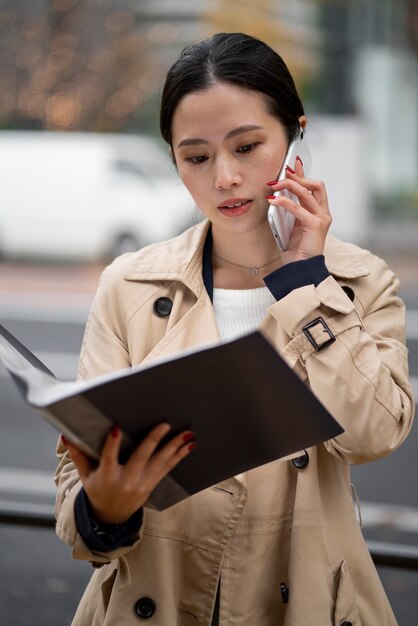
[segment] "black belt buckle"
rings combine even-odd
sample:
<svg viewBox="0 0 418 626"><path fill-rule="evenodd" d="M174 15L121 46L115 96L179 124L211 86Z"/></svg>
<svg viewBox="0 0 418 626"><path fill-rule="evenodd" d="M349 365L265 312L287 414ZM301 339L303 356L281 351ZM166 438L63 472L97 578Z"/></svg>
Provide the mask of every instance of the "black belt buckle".
<svg viewBox="0 0 418 626"><path fill-rule="evenodd" d="M316 352L322 351L326 347L337 340L334 335L322 317L318 317L304 326L302 329L304 333L308 340L314 348ZM318 325L318 324L322 326L323 330L327 333L329 338L323 343L319 345L311 334L310 329Z"/></svg>

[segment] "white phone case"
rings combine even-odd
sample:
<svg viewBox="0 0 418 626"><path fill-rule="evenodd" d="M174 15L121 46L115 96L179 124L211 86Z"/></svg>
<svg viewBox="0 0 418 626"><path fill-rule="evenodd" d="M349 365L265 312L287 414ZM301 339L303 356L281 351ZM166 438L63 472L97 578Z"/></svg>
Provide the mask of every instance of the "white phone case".
<svg viewBox="0 0 418 626"><path fill-rule="evenodd" d="M291 233L293 229L295 221L295 217L283 207L279 206L270 205L268 212L268 220L278 246L283 251L287 249ZM300 127L297 137L290 144L278 176L277 180L283 180L286 176L286 167L288 166L295 171L296 157L299 156L303 163L304 175L308 175L311 163L311 157L306 138L306 131ZM286 190L273 192L275 196L282 195L287 197L299 204L298 197Z"/></svg>

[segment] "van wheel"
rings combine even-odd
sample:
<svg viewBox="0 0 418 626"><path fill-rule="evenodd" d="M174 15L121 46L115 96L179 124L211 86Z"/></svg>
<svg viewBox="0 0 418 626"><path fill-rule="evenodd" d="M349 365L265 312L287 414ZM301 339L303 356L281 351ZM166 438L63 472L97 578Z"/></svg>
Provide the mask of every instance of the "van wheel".
<svg viewBox="0 0 418 626"><path fill-rule="evenodd" d="M130 234L123 234L119 235L115 242L111 251L112 260L118 256L127 252L131 252L135 251L139 249L140 245L136 237Z"/></svg>

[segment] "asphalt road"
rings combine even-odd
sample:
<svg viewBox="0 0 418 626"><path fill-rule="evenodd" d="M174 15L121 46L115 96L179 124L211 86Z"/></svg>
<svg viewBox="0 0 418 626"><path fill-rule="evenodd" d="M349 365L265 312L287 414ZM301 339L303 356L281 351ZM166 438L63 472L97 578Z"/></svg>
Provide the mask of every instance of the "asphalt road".
<svg viewBox="0 0 418 626"><path fill-rule="evenodd" d="M0 607L1 623L10 626L64 626L70 622L78 601L91 573L90 564L72 560L70 548L60 543L52 530L0 525ZM91 294L88 289L81 293L69 293L52 289L46 292L21 285L18 293L12 290L0 291L0 322L27 345L61 378L73 379ZM57 434L49 424L23 403L19 393L5 373L0 371L0 499L25 500L48 503L52 501L54 489L51 477L56 464L54 452ZM365 538L418 545L418 487L415 478L418 474L417 425L403 447L389 458L360 467L353 468L352 475L362 505ZM379 572L401 626L416 626L418 613L418 572L405 572L381 567ZM418 381L418 292L411 288L402 293L412 314L411 336L409 340L411 375Z"/></svg>

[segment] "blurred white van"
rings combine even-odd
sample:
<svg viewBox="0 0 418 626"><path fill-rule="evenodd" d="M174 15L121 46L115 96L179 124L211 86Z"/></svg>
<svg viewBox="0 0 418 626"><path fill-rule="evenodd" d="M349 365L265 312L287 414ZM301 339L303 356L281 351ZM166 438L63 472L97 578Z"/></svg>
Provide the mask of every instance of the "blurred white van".
<svg viewBox="0 0 418 626"><path fill-rule="evenodd" d="M141 136L90 133L66 133L43 131L0 131L0 254L2 258L31 258L85 261L107 259L128 250L171 237L199 219L192 198L182 184L168 155L152 138Z"/></svg>

